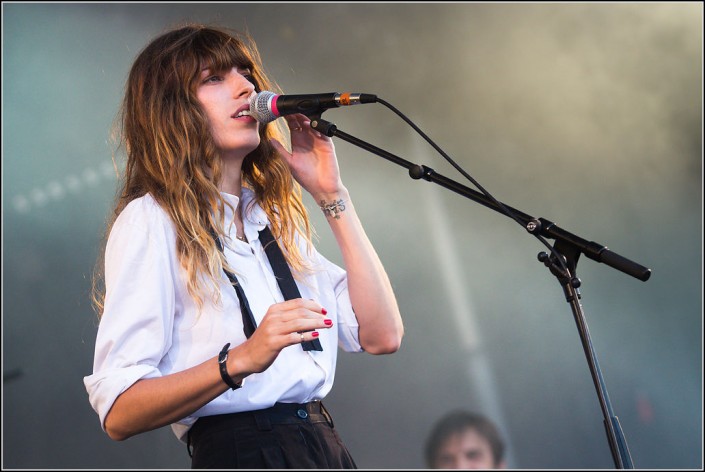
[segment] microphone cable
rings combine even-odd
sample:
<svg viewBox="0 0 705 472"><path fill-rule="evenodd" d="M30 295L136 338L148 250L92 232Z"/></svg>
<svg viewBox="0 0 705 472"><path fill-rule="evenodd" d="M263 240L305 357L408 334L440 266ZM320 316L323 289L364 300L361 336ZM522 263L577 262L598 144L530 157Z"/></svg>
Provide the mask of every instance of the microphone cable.
<svg viewBox="0 0 705 472"><path fill-rule="evenodd" d="M516 222L536 238L549 249L559 263L564 272L563 276L569 279L575 278L570 273L567 267L564 259L546 239L539 234L528 231L523 222L510 210L493 196L461 167L411 120L395 107L381 98L377 97L376 102L382 104L396 114L408 124L461 174L473 184L507 216Z"/></svg>

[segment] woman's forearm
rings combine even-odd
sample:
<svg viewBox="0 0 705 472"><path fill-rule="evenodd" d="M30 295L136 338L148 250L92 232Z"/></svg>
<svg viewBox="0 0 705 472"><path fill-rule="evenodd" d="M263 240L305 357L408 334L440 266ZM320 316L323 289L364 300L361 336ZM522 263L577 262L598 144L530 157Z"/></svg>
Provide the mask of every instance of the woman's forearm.
<svg viewBox="0 0 705 472"><path fill-rule="evenodd" d="M229 387L222 381L216 356L198 365L183 371L162 377L143 379L136 382L117 398L105 419L105 429L111 439L120 441L140 433L153 430L178 421L194 412L224 392ZM244 375L236 374L238 360L233 348L228 358L228 371L236 382L241 381Z"/></svg>
<svg viewBox="0 0 705 472"><path fill-rule="evenodd" d="M360 343L367 352L374 354L384 354L398 351L404 332L403 324L394 293L387 274L358 217L347 190L343 189L335 194L319 195L315 196L325 213L340 249L348 276L348 287L352 305L360 326Z"/></svg>

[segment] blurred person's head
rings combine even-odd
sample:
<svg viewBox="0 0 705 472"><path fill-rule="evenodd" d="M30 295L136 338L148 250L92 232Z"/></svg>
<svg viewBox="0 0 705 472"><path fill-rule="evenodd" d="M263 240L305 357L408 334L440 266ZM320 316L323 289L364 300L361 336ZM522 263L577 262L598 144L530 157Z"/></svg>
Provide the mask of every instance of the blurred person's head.
<svg viewBox="0 0 705 472"><path fill-rule="evenodd" d="M495 424L483 416L478 414L462 411L456 411L448 414L439 420L434 426L429 435L426 443L425 456L427 467L435 469L492 469L505 468L506 464L504 458L504 442Z"/></svg>

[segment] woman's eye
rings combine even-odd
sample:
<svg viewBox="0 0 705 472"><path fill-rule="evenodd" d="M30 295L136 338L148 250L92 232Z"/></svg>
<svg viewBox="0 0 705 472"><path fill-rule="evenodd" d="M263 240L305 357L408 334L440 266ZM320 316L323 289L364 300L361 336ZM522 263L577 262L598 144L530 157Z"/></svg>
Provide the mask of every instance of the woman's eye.
<svg viewBox="0 0 705 472"><path fill-rule="evenodd" d="M260 88L254 76L248 71L248 72L240 74L247 80L247 81L254 85L255 89L255 91L259 93L260 92Z"/></svg>
<svg viewBox="0 0 705 472"><path fill-rule="evenodd" d="M252 72L249 68L246 68L242 69L238 69L238 73L252 84L255 84L255 79Z"/></svg>
<svg viewBox="0 0 705 472"><path fill-rule="evenodd" d="M223 80L222 76L215 75L211 75L204 79L203 83L214 83L219 82Z"/></svg>

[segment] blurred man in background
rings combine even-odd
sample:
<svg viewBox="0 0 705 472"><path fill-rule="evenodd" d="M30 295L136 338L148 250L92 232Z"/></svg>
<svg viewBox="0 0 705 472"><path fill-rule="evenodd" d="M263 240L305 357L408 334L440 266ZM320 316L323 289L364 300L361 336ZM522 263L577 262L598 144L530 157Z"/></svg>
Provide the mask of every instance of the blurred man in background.
<svg viewBox="0 0 705 472"><path fill-rule="evenodd" d="M482 415L465 411L454 411L444 416L435 424L428 437L425 450L425 459L428 467L434 469L498 469L507 467L504 457L504 442L495 424Z"/></svg>

